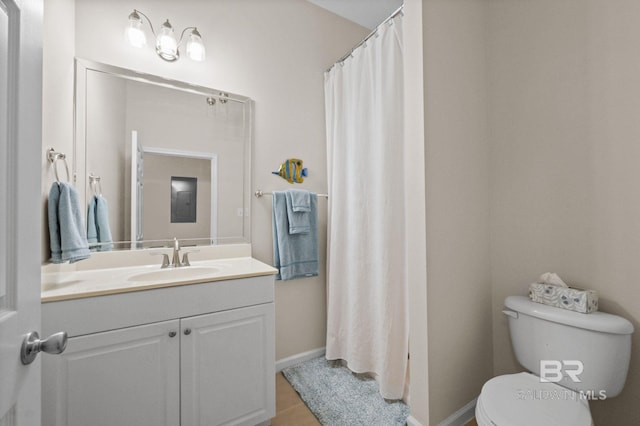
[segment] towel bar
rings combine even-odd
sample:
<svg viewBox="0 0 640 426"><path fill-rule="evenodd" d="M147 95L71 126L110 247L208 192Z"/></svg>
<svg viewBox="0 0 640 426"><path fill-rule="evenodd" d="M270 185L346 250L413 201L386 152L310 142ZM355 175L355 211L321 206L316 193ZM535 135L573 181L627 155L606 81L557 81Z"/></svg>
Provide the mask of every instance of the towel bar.
<svg viewBox="0 0 640 426"><path fill-rule="evenodd" d="M256 198L259 198L263 196L271 196L274 194L267 192L266 193L259 189L255 191L254 194ZM317 194L318 197L328 198L330 196L327 194Z"/></svg>

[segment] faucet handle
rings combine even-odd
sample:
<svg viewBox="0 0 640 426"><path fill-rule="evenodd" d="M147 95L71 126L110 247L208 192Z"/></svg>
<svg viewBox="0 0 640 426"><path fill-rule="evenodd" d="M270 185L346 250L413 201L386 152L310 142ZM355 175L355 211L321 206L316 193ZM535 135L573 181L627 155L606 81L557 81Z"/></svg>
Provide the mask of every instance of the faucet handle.
<svg viewBox="0 0 640 426"><path fill-rule="evenodd" d="M182 265L185 266L191 266L189 260L188 255L191 253L196 253L200 251L200 250L195 249L197 250L193 250L185 251L183 255L182 261Z"/></svg>
<svg viewBox="0 0 640 426"><path fill-rule="evenodd" d="M167 268L170 266L169 258L168 254L160 252L150 252L149 254L153 256L157 256L162 255L163 257L163 259L161 267L162 269Z"/></svg>

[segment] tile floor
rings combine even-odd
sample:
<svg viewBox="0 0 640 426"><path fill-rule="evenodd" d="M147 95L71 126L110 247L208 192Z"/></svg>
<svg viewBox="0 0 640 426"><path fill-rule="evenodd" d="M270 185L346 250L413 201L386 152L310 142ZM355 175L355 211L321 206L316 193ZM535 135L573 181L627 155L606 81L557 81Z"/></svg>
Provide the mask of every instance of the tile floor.
<svg viewBox="0 0 640 426"><path fill-rule="evenodd" d="M295 390L291 386L281 373L276 374L276 416L271 419L270 426L316 426L320 424L313 414L306 406ZM466 426L477 426L475 419L464 425Z"/></svg>
<svg viewBox="0 0 640 426"><path fill-rule="evenodd" d="M307 407L297 393L280 372L276 376L276 416L271 419L271 426L311 426L320 425L317 419Z"/></svg>

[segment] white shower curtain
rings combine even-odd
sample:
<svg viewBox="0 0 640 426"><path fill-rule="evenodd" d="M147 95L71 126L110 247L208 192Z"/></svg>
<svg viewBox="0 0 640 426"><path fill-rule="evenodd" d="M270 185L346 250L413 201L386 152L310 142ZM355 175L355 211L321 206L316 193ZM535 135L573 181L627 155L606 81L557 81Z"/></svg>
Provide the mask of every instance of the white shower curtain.
<svg viewBox="0 0 640 426"><path fill-rule="evenodd" d="M405 234L412 231L405 222L405 202L411 182L405 182L403 117L402 15L401 13L379 27L375 35L343 62L337 64L325 74L325 101L326 105L329 194L327 287L328 318L326 352L327 359L343 359L352 371L360 373L373 373L378 380L382 396L389 399L402 399L405 386L408 351L408 287L405 257Z"/></svg>

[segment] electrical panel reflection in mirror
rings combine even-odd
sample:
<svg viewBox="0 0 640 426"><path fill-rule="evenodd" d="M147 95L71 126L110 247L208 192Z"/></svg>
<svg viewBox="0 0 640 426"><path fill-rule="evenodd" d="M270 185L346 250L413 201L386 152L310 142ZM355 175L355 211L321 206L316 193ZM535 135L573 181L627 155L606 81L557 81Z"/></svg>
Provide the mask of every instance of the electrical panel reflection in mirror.
<svg viewBox="0 0 640 426"><path fill-rule="evenodd" d="M193 177L179 177L171 176L171 223L196 223L197 190L197 178Z"/></svg>

